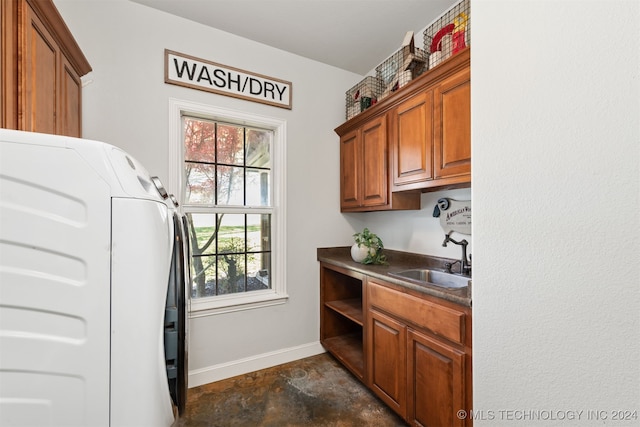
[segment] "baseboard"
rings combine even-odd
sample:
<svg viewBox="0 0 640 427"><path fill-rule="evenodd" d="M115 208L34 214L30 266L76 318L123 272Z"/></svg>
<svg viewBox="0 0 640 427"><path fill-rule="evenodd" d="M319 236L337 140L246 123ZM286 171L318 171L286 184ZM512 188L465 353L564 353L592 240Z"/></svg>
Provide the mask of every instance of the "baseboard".
<svg viewBox="0 0 640 427"><path fill-rule="evenodd" d="M189 371L188 384L190 388L206 384L228 378L271 367L323 353L326 351L318 341L304 345L283 349L276 351L262 354L243 359Z"/></svg>

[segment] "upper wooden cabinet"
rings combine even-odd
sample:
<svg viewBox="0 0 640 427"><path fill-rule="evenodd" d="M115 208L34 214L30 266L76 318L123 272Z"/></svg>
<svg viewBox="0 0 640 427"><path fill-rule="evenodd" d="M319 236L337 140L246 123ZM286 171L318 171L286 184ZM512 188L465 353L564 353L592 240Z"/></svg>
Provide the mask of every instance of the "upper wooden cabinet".
<svg viewBox="0 0 640 427"><path fill-rule="evenodd" d="M401 209L420 209L420 194L416 192L412 193L390 193L388 176L389 166L389 155L386 120L386 116L378 116L347 132L340 137L340 181L341 211L345 212L354 211L367 211Z"/></svg>
<svg viewBox="0 0 640 427"><path fill-rule="evenodd" d="M471 147L470 86L470 71L468 67L455 73L436 86L434 90L434 161L434 179L444 181L454 184L470 182L471 164Z"/></svg>
<svg viewBox="0 0 640 427"><path fill-rule="evenodd" d="M471 181L470 93L469 49L434 69L441 72L431 80L424 82L421 91L400 102L388 114L392 155L392 191L401 191L419 189L427 191L469 186Z"/></svg>
<svg viewBox="0 0 640 427"><path fill-rule="evenodd" d="M415 193L470 186L471 180L470 95L470 49L467 48L433 69L428 71L390 96L335 129L343 142L375 123L381 129L385 125L384 143L386 150L376 162L372 162L372 158L364 159L362 151L351 151L352 158L345 162L341 152L341 184L349 183L350 188L341 187L342 211L365 210L374 210L361 201L346 200L344 195L366 184L358 180L351 163L360 161L367 172L369 183L376 181L371 174L376 173L387 186L387 201L376 204L375 210L391 209L419 209L420 205L405 202L416 198ZM382 135L377 134L379 149ZM393 203L400 198L406 203ZM384 170L380 169L386 160L387 165Z"/></svg>
<svg viewBox="0 0 640 427"><path fill-rule="evenodd" d="M81 137L81 82L80 77L91 71L90 65L78 46L68 28L51 0L2 0L2 50L1 54L2 66L2 101L0 105L0 117L4 128Z"/></svg>
<svg viewBox="0 0 640 427"><path fill-rule="evenodd" d="M401 103L389 113L391 132L392 149L394 161L392 166L393 180L393 186L399 186L427 181L433 178L433 117L433 90L427 90L423 93L419 93Z"/></svg>
<svg viewBox="0 0 640 427"><path fill-rule="evenodd" d="M385 179L388 161L387 157L386 128L384 117L379 117L346 134L340 139L341 147L341 193L342 207L346 209L353 208L386 206L388 197L387 190L388 183Z"/></svg>

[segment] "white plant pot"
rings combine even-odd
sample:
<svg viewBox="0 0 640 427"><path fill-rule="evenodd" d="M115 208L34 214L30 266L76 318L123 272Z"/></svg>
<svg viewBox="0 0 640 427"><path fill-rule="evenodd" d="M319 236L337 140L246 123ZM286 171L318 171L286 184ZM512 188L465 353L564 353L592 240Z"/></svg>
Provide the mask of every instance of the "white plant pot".
<svg viewBox="0 0 640 427"><path fill-rule="evenodd" d="M372 256L375 255L375 248L369 248L365 246L360 246L354 243L351 248L351 253L352 259L356 262L361 263L366 257L370 252Z"/></svg>

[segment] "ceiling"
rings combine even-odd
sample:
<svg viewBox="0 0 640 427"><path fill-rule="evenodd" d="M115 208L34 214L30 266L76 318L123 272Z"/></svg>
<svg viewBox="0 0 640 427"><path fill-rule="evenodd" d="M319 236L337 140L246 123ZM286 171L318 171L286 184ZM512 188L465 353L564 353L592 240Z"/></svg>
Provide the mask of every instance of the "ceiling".
<svg viewBox="0 0 640 427"><path fill-rule="evenodd" d="M423 47L422 32L425 27L437 18L459 0L130 0L135 2L289 52L362 75L372 70L400 47L407 31L414 31L416 47Z"/></svg>

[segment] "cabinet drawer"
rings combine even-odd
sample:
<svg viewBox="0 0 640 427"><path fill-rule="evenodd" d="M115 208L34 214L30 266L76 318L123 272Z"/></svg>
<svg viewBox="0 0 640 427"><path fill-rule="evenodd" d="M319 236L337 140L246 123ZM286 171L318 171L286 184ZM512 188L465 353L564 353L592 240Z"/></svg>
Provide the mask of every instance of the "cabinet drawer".
<svg viewBox="0 0 640 427"><path fill-rule="evenodd" d="M369 304L385 311L418 327L425 328L438 335L460 344L464 343L464 327L465 313L397 291L369 281L368 285L369 293Z"/></svg>

